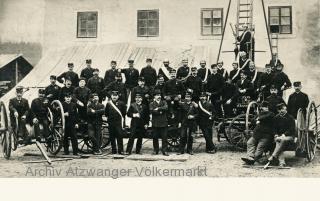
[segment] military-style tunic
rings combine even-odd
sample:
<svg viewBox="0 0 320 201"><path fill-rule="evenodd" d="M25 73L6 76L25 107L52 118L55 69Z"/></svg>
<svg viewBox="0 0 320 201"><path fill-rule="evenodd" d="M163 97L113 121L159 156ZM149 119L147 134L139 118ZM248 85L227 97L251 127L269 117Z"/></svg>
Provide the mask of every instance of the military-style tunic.
<svg viewBox="0 0 320 201"><path fill-rule="evenodd" d="M117 69L110 69L108 70L107 70L105 74L104 79L105 86L108 86L111 82L115 81L115 77L118 71Z"/></svg>
<svg viewBox="0 0 320 201"><path fill-rule="evenodd" d="M72 84L72 86L77 87L79 82L79 78L78 74L72 71L67 71L61 74L61 75L57 77L58 82L62 83L62 84L64 83L63 78L64 80L68 78L69 79L71 80Z"/></svg>
<svg viewBox="0 0 320 201"><path fill-rule="evenodd" d="M111 98L111 95L112 91L118 91L119 96L119 100L125 103L126 105L127 101L127 95L125 85L124 83L117 81L113 81L103 89L103 96L106 97Z"/></svg>
<svg viewBox="0 0 320 201"><path fill-rule="evenodd" d="M163 67L159 69L158 76L161 75L165 78L164 79L165 82L169 80L170 78L170 76L169 75L171 70L173 70L173 68L169 66L167 67L163 66ZM167 69L167 73L164 73L162 69L162 68L166 68ZM167 77L168 74L169 77Z"/></svg>
<svg viewBox="0 0 320 201"><path fill-rule="evenodd" d="M73 96L73 94L75 87L72 86L68 87L65 86L61 88L59 98L60 101L63 102L66 100L64 99L67 94L72 94ZM76 100L72 97L73 101L74 101Z"/></svg>
<svg viewBox="0 0 320 201"><path fill-rule="evenodd" d="M293 117L296 119L297 117L297 113L300 107L305 113L307 106L308 108L309 100L308 95L302 92L297 93L295 92L289 96L288 103L288 113Z"/></svg>
<svg viewBox="0 0 320 201"><path fill-rule="evenodd" d="M177 79L182 79L186 78L189 74L190 73L190 69L187 65L187 67L181 66L183 67L179 67L177 71L177 74L176 75Z"/></svg>
<svg viewBox="0 0 320 201"><path fill-rule="evenodd" d="M192 98L196 101L200 100L199 99L200 94L203 90L203 86L201 78L197 76L189 76L186 81L184 85L186 89L190 89L193 90L192 94Z"/></svg>
<svg viewBox="0 0 320 201"><path fill-rule="evenodd" d="M55 84L55 85L50 84L50 85L46 87L44 92L46 97L47 97L50 102L52 102L54 100L58 100L59 98L61 88L59 86Z"/></svg>
<svg viewBox="0 0 320 201"><path fill-rule="evenodd" d="M279 113L278 112L277 109L277 105L281 103L285 103L281 96L279 96L275 94L271 94L269 97L268 96L266 100L269 104L269 110L275 114Z"/></svg>
<svg viewBox="0 0 320 201"><path fill-rule="evenodd" d="M165 97L166 96L170 96L183 95L185 91L185 88L181 81L179 81L176 79L171 79L167 81L164 85L163 92Z"/></svg>
<svg viewBox="0 0 320 201"><path fill-rule="evenodd" d="M103 90L105 86L103 78L99 77L96 77L95 76L91 77L88 81L87 86L91 91L91 93L96 93L98 94L100 99L105 98L102 95L102 90Z"/></svg>
<svg viewBox="0 0 320 201"><path fill-rule="evenodd" d="M206 75L207 73L207 80L208 78L211 74L211 71L209 69L205 67L200 67L202 68L199 68L197 72L197 76L201 78L202 81L205 81Z"/></svg>
<svg viewBox="0 0 320 201"><path fill-rule="evenodd" d="M80 77L82 77L86 79L86 83L93 75L93 73L94 69L90 67L91 68L87 67L85 68L81 71Z"/></svg>
<svg viewBox="0 0 320 201"><path fill-rule="evenodd" d="M142 68L142 69L140 73L140 77L144 77L145 81L145 85L149 87L154 86L155 86L155 85L157 81L157 74L156 70L152 67L150 66L149 66Z"/></svg>
<svg viewBox="0 0 320 201"><path fill-rule="evenodd" d="M124 68L126 69L122 69L121 72L124 73L126 79L125 84L126 88L131 90L134 87L138 85L139 71L137 69L133 68Z"/></svg>

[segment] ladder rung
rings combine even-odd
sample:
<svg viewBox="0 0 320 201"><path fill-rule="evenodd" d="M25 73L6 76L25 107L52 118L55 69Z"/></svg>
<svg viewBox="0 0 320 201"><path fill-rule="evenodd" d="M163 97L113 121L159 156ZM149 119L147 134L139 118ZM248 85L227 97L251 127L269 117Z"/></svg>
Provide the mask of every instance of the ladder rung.
<svg viewBox="0 0 320 201"><path fill-rule="evenodd" d="M241 3L238 5L243 6L247 6L252 4L241 4Z"/></svg>
<svg viewBox="0 0 320 201"><path fill-rule="evenodd" d="M248 16L239 16L239 18L251 18Z"/></svg>
<svg viewBox="0 0 320 201"><path fill-rule="evenodd" d="M249 12L251 10L239 10L239 12Z"/></svg>

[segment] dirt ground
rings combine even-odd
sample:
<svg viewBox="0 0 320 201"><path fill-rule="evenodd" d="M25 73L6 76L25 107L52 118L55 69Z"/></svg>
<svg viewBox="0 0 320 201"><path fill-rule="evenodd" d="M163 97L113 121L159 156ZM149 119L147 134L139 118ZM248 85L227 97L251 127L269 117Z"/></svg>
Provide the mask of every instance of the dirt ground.
<svg viewBox="0 0 320 201"><path fill-rule="evenodd" d="M19 148L13 153L9 161L1 157L0 160L0 177L100 177L107 178L136 177L155 177L170 176L179 177L183 176L210 177L320 177L320 155L318 150L315 158L311 163L307 163L304 158L299 158L291 157L287 159L287 163L290 169L270 169L264 170L260 168L246 168L242 167L243 163L240 158L246 153L237 150L225 140L218 142L215 140L218 150L217 154L208 154L204 153L205 145L203 138L196 138L194 145L194 155L175 156L174 151L169 158L178 159L182 157L187 161L171 161L163 160L149 161L122 159L115 159L109 154L110 150L108 147L103 153L108 155L102 157L92 156L85 159L75 159L67 161L57 161L49 165L45 162L41 163L25 163L28 161L43 160L42 156L24 156L25 153L40 153L35 144ZM144 140L143 149L143 156L140 155L132 157L164 158L168 158L163 156L152 156L152 140ZM183 172L175 172L175 170L180 170Z"/></svg>

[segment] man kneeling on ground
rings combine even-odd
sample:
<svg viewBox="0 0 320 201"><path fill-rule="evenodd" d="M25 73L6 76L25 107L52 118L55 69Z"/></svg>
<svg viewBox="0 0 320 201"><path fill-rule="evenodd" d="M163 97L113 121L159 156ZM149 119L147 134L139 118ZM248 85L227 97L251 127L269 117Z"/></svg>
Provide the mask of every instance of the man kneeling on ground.
<svg viewBox="0 0 320 201"><path fill-rule="evenodd" d="M241 158L246 164L251 165L252 165L261 158L263 153L265 152L268 147L272 142L273 135L274 133L273 127L274 115L268 108L269 103L265 101L260 105L261 110L258 116L257 121L257 125L253 131L253 135L252 136L247 142L247 157Z"/></svg>

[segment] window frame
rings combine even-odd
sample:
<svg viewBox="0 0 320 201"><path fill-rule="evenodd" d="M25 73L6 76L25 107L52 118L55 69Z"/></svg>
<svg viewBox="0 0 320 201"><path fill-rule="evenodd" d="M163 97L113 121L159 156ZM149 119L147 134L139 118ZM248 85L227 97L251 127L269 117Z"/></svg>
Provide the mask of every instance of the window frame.
<svg viewBox="0 0 320 201"><path fill-rule="evenodd" d="M160 13L159 9L140 9L142 10L137 10L137 16L136 20L137 24L137 37L140 38L155 38L160 37ZM156 12L157 14L157 19L149 19L149 16L148 17L147 19L140 19L139 16L140 12L145 12L149 15L149 12ZM141 27L140 27L139 28L140 22L141 20L145 20L147 23L146 22L146 27L142 27L146 29L146 35L141 35L140 30ZM150 20L156 20L158 21L157 25L159 25L156 27L148 27L148 21ZM155 28L157 30L157 34L155 35L149 35L148 32L149 28Z"/></svg>
<svg viewBox="0 0 320 201"><path fill-rule="evenodd" d="M271 32L271 26L278 26L279 28L279 32L274 33L277 34L285 35L292 34L293 34L293 30L292 17L293 19L292 12L292 6L269 6L268 9L268 28L270 33L272 33L274 32ZM281 18L284 17L289 17L290 19L290 25L282 25L281 22ZM281 8L288 8L290 12L290 16L282 16L281 13ZM279 25L271 25L271 17L278 17L279 21ZM282 33L281 30L281 26L290 26L290 33ZM271 16L270 14L272 9L278 9L279 15L280 16Z"/></svg>
<svg viewBox="0 0 320 201"><path fill-rule="evenodd" d="M98 11L78 11L77 14L77 29L76 38L81 38L79 39L84 38L91 39L98 38ZM81 28L79 23L80 19L79 19L81 14L84 14L82 13L89 14L87 13L92 13L96 14L96 20L95 27L96 33L95 31L95 36L82 36L78 35L80 34L79 32ZM87 26L86 29L87 31Z"/></svg>
<svg viewBox="0 0 320 201"><path fill-rule="evenodd" d="M200 27L201 36L207 37L214 36L221 36L223 33L224 19L223 8L201 8L200 21L201 26ZM210 11L211 13L211 18L210 18L212 21L210 25L211 30L211 34L204 34L203 31L204 26L203 21L204 17L203 19L203 11ZM221 26L214 26L213 23L213 13L215 10L219 10L221 13ZM216 27L220 27L221 29L221 33L217 34L214 33L213 28Z"/></svg>

